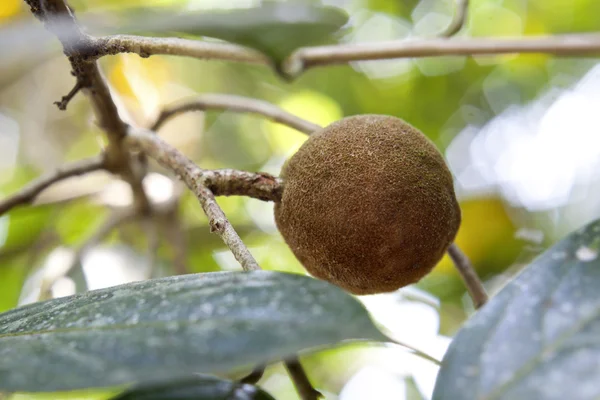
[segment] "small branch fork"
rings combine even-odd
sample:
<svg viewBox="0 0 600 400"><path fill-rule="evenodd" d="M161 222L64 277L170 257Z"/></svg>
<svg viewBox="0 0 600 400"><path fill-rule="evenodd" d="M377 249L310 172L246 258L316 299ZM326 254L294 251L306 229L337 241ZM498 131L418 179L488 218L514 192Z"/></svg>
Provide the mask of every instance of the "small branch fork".
<svg viewBox="0 0 600 400"><path fill-rule="evenodd" d="M16 193L9 197L0 201L0 215L4 214L16 206L30 203L44 190L53 184L71 177L89 173L95 171L100 170L105 168L105 161L103 156L98 156L65 165L54 172L31 182Z"/></svg>

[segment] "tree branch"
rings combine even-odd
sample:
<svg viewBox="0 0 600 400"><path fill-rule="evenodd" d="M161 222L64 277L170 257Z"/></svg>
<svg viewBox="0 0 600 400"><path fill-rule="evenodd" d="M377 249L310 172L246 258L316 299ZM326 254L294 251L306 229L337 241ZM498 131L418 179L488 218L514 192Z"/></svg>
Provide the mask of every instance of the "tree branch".
<svg viewBox="0 0 600 400"><path fill-rule="evenodd" d="M469 4L469 0L456 0L456 10L452 20L449 25L440 35L442 37L450 37L458 33L465 23L467 16Z"/></svg>
<svg viewBox="0 0 600 400"><path fill-rule="evenodd" d="M169 119L182 113L191 111L214 110L226 110L238 112L245 112L258 114L266 117L274 121L285 125L304 133L309 134L320 128L320 126L290 113L271 103L255 99L240 96L219 94L206 94L193 99L178 102L164 108L152 126L150 130L157 130Z"/></svg>
<svg viewBox="0 0 600 400"><path fill-rule="evenodd" d="M116 105L111 95L110 90L95 61L91 60L86 52L93 47L94 39L82 32L72 12L64 0L25 0L34 15L45 24L46 28L58 37L70 62L77 84L90 99L99 125L104 131L109 141L105 153L106 167L109 171L119 174L131 185L134 195L136 206L143 212L148 212L150 204L146 196L141 183L143 176L140 168L136 168L127 149L123 146L122 141L127 132L128 126L121 118Z"/></svg>
<svg viewBox="0 0 600 400"><path fill-rule="evenodd" d="M38 178L24 187L16 193L1 201L0 202L0 216L16 206L27 204L31 202L44 190L53 184L71 177L84 174L105 168L104 156L98 156L92 158L81 160L61 167L54 172L45 176Z"/></svg>
<svg viewBox="0 0 600 400"><path fill-rule="evenodd" d="M449 255L454 263L464 282L473 301L475 308L479 308L485 304L488 300L488 296L475 270L467 257L454 242L452 243L447 251Z"/></svg>
<svg viewBox="0 0 600 400"><path fill-rule="evenodd" d="M217 233L232 252L244 270L259 270L260 268L254 258L240 238L216 201L214 195L206 186L206 170L201 169L179 151L162 140L152 131L140 129L131 129L126 139L129 145L140 150L180 177L187 186L196 196L209 220L211 231Z"/></svg>
<svg viewBox="0 0 600 400"><path fill-rule="evenodd" d="M282 180L266 173L256 173L227 169L220 170L205 170L203 174L205 181L205 185L217 196L245 196L265 201L272 201L276 202L281 200L283 188Z"/></svg>
<svg viewBox="0 0 600 400"><path fill-rule="evenodd" d="M269 64L270 60L266 56L255 50L245 47L227 43L214 43L196 40L177 38L162 38L127 35L111 35L94 39L91 43L85 45L92 49L86 52L96 59L106 55L113 55L123 53L134 53L146 58L152 55L169 55L184 56L201 59L210 59L241 62L255 64Z"/></svg>
<svg viewBox="0 0 600 400"><path fill-rule="evenodd" d="M590 33L543 36L534 36L499 38L466 38L447 40L464 25L468 9L468 0L457 0L457 10L451 23L439 38L393 41L373 43L318 46L301 48L295 51L283 64L283 72L286 77L295 78L311 67L346 63L352 61L457 55L484 55L526 53L542 53L560 56L590 56L600 53L600 34ZM270 64L268 57L252 49L231 44L213 43L177 38L162 38L127 35L114 35L97 38L87 37L87 41L78 41L79 48L87 56L87 60L94 60L106 55L125 53L136 53L143 57L155 54L165 54L177 56L185 56L202 59L216 59L257 64Z"/></svg>
<svg viewBox="0 0 600 400"><path fill-rule="evenodd" d="M169 243L172 249L173 255L173 267L175 274L180 275L189 273L189 269L187 265L187 242L177 206L175 206L167 216L165 223L165 228L167 232L165 236L166 239Z"/></svg>
<svg viewBox="0 0 600 400"><path fill-rule="evenodd" d="M287 359L284 363L287 370L294 384L299 395L302 400L318 400L323 396L320 392L313 388L298 358L294 357L294 358Z"/></svg>
<svg viewBox="0 0 600 400"><path fill-rule="evenodd" d="M397 58L426 57L456 55L483 55L525 53L543 53L561 56L591 56L600 54L600 34L595 33L577 34L546 36L538 36L503 38L456 38L452 39L442 38L391 41L376 43L318 46L298 49L283 64L283 72L288 76L294 78L298 76L306 70L312 67L346 63L352 61L392 59Z"/></svg>

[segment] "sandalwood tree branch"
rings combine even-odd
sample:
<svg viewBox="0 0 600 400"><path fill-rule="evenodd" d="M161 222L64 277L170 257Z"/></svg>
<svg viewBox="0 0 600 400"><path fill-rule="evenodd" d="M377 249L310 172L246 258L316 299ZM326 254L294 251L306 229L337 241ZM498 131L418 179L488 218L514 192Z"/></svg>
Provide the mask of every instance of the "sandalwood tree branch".
<svg viewBox="0 0 600 400"><path fill-rule="evenodd" d="M459 248L455 243L450 245L447 251L455 265L463 280L473 301L475 308L479 308L485 304L488 300L488 296L475 270L467 257Z"/></svg>
<svg viewBox="0 0 600 400"><path fill-rule="evenodd" d="M44 190L53 184L71 177L84 174L105 168L105 163L103 155L83 160L64 165L52 173L41 177L31 182L16 193L0 201L0 216L16 206L27 204L31 202Z"/></svg>
<svg viewBox="0 0 600 400"><path fill-rule="evenodd" d="M269 59L258 51L245 47L227 43L215 43L179 38L162 38L127 35L111 35L94 39L91 43L85 45L94 50L86 52L93 58L98 58L107 55L113 55L123 53L134 53L144 57L152 55L169 55L184 56L201 59L210 59L241 62L255 64L269 64Z"/></svg>
<svg viewBox="0 0 600 400"><path fill-rule="evenodd" d="M214 110L225 110L239 112L247 112L261 115L271 120L288 126L304 133L309 134L320 128L320 126L290 113L271 103L256 99L233 95L215 94L205 94L193 99L181 101L170 105L163 109L152 126L150 130L157 130L169 119L182 113L191 111Z"/></svg>
<svg viewBox="0 0 600 400"><path fill-rule="evenodd" d="M528 36L500 38L447 38L455 33L464 25L468 8L468 0L457 0L457 11L450 25L439 38L391 41L376 43L333 45L300 48L283 63L283 73L288 77L296 77L311 67L346 63L352 61L459 55L484 55L526 53L542 53L560 56L587 56L600 54L600 33L590 33L544 36ZM127 35L116 35L96 38L85 36L86 40L74 41L87 61L107 55L125 53L136 53L143 57L155 54L164 54L205 59L217 59L257 64L269 64L269 59L255 50L231 44L219 43L210 43L186 39L146 37ZM40 0L26 0L30 3Z"/></svg>
<svg viewBox="0 0 600 400"><path fill-rule="evenodd" d="M484 55L526 53L542 53L560 56L591 56L600 54L600 34L595 33L587 34L574 34L547 36L539 36L500 38L438 38L391 41L376 43L332 45L300 48L283 63L283 72L288 76L293 78L312 67L346 63L352 61L421 57L445 56L454 55Z"/></svg>
<svg viewBox="0 0 600 400"><path fill-rule="evenodd" d="M154 132L141 129L131 129L125 141L131 146L140 150L148 156L154 159L164 167L177 174L196 196L209 220L211 231L217 233L232 252L244 270L260 270L258 264L228 220L215 199L214 195L206 185L206 171L197 166L188 158L176 149L158 137Z"/></svg>

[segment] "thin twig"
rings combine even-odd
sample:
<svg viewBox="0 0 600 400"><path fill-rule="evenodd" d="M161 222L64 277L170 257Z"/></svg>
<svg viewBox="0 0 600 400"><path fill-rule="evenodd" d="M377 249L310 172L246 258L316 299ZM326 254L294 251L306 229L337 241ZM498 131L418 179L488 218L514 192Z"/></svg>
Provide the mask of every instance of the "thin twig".
<svg viewBox="0 0 600 400"><path fill-rule="evenodd" d="M309 134L320 128L320 126L299 117L282 109L274 104L256 99L233 95L217 94L205 94L196 98L175 103L166 107L160 114L152 126L150 130L157 130L169 119L179 114L191 111L214 110L225 110L239 112L245 112L258 114L266 117L274 121L285 125L304 133Z"/></svg>
<svg viewBox="0 0 600 400"><path fill-rule="evenodd" d="M319 400L323 395L313 387L298 358L294 357L295 358L290 358L284 361L285 366L294 384L299 395L302 400Z"/></svg>
<svg viewBox="0 0 600 400"><path fill-rule="evenodd" d="M488 300L488 296L476 272L467 256L463 253L455 243L452 243L449 247L447 251L449 255L454 263L464 282L473 301L475 308L479 308L485 304Z"/></svg>
<svg viewBox="0 0 600 400"><path fill-rule="evenodd" d="M233 254L244 270L260 270L258 264L228 220L220 207L217 203L213 194L205 185L205 171L196 165L188 158L176 149L158 137L154 132L141 129L131 129L126 139L127 143L131 146L139 149L158 162L164 167L172 171L179 176L188 187L196 196L209 220L211 231L218 234Z"/></svg>
<svg viewBox="0 0 600 400"><path fill-rule="evenodd" d="M149 268L149 276L154 278L157 271L158 256L158 252L160 245L160 230L158 225L154 219L152 214L141 220L142 224L143 230L146 236L146 255L147 261Z"/></svg>
<svg viewBox="0 0 600 400"><path fill-rule="evenodd" d="M135 53L143 57L148 57L152 55L169 55L184 56L202 59L210 59L241 62L255 64L269 64L270 60L266 56L255 50L246 47L225 43L214 43L203 41L169 37L165 38L148 37L129 35L111 35L95 39L90 43L84 45L95 51L86 51L95 58L123 53Z"/></svg>
<svg viewBox="0 0 600 400"><path fill-rule="evenodd" d="M446 38L440 38L405 40L357 44L332 45L301 48L294 52L283 64L283 71L285 75L295 78L308 69L312 67L346 63L352 61L393 59L398 58L424 57L458 55L482 55L528 53L542 53L560 56L594 56L600 54L600 34L595 33L579 34L501 38L454 38L450 40Z"/></svg>
<svg viewBox="0 0 600 400"><path fill-rule="evenodd" d="M239 380L240 383L255 385L263 376L265 371L265 367L264 365L260 365L255 368L247 375L240 379Z"/></svg>
<svg viewBox="0 0 600 400"><path fill-rule="evenodd" d="M31 182L16 193L1 201L0 202L0 216L16 206L27 204L31 202L44 190L53 184L71 177L84 174L105 168L104 156L97 156L92 158L82 160L67 164L61 167L54 172L45 176L39 178Z"/></svg>
<svg viewBox="0 0 600 400"><path fill-rule="evenodd" d="M178 275L186 274L189 273L189 269L187 265L187 242L182 222L179 216L178 208L175 206L171 213L167 215L165 225L166 233L165 237L171 247L173 254L173 266L174 272Z"/></svg>
<svg viewBox="0 0 600 400"><path fill-rule="evenodd" d="M81 81L77 80L74 86L69 92L68 94L62 97L60 101L54 102L54 103L59 109L60 110L66 110L68 104L71 100L82 88L83 87Z"/></svg>
<svg viewBox="0 0 600 400"><path fill-rule="evenodd" d="M419 357L429 361L439 366L441 365L441 361L431 355L408 344L390 337L390 335L387 335L390 341L394 342L393 343L405 348L413 354Z"/></svg>
<svg viewBox="0 0 600 400"><path fill-rule="evenodd" d="M456 9L452 20L449 25L439 36L442 37L450 37L454 35L464 26L467 16L469 4L469 0L456 0Z"/></svg>

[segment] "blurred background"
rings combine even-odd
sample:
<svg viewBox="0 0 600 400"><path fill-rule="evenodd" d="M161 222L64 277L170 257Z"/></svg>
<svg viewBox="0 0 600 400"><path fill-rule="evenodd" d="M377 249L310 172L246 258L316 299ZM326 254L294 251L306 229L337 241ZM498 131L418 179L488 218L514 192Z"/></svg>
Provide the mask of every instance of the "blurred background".
<svg viewBox="0 0 600 400"><path fill-rule="evenodd" d="M492 294L524 266L566 234L600 215L600 119L600 58L559 58L543 55L515 55L427 58L361 62L311 69L292 83L281 80L268 67L163 56L120 55L102 58L100 64L129 120L146 127L166 103L204 93L226 93L265 99L323 126L345 116L363 113L398 115L427 134L443 153L452 169L464 219L456 242L471 259ZM32 207L21 207L0 218L0 311L41 299L74 293L83 278L92 289L183 271L204 272L240 268L218 237L209 232L207 221L196 199L155 165L145 183L153 200L171 206L168 217L122 224L100 241L93 236L113 213L130 205L129 187L101 172L63 182L44 192ZM55 169L63 163L98 154L103 144L102 132L94 125L89 102L79 93L64 112L52 105L75 84L57 41L47 34L42 47L18 41L40 26L21 0L2 0L0 8L0 198L10 194L40 174ZM171 119L159 133L204 168L232 168L278 174L281 164L307 139L303 134L254 116L224 112L196 112ZM314 385L331 399L430 399L437 370L434 365L399 348L350 345L302 358ZM474 309L459 277L447 256L425 280L395 293L361 298L376 320L395 337L440 359L455 332ZM600 31L600 3L596 0L472 0L466 26L457 36L517 36ZM313 3L342 7L351 17L339 40L343 44L435 36L449 24L455 7L451 0L325 0ZM217 199L263 269L305 273L275 229L271 203L236 197ZM73 0L69 3L81 19L90 13L118 16L123 24L129 15L157 10L197 11L258 6L259 0ZM281 365L273 366L259 384L278 399L298 399ZM82 268L84 276L62 275L75 258ZM104 399L105 393L71 393L63 398ZM46 396L21 394L12 398L57 398L56 394Z"/></svg>

